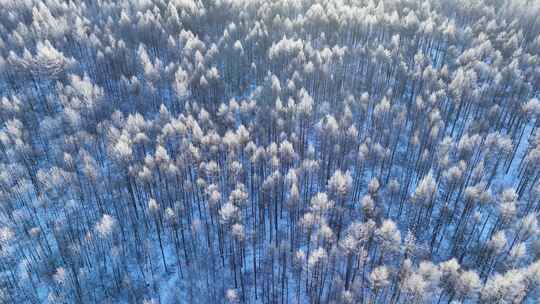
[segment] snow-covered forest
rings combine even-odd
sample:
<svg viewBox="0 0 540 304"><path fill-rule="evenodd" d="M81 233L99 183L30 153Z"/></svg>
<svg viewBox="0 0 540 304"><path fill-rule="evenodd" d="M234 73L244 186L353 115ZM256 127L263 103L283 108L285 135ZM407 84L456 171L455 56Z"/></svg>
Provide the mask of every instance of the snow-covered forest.
<svg viewBox="0 0 540 304"><path fill-rule="evenodd" d="M0 0L0 303L279 303L535 303L540 297L540 6L537 0Z"/></svg>

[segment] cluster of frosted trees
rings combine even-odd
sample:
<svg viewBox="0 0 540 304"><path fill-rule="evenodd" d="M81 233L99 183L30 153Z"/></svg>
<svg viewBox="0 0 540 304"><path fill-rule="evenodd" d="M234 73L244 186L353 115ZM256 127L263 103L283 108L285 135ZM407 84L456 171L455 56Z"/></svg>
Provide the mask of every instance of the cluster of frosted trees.
<svg viewBox="0 0 540 304"><path fill-rule="evenodd" d="M0 0L0 303L531 303L540 297L540 118L540 3L523 0L301 0L154 0L120 1Z"/></svg>

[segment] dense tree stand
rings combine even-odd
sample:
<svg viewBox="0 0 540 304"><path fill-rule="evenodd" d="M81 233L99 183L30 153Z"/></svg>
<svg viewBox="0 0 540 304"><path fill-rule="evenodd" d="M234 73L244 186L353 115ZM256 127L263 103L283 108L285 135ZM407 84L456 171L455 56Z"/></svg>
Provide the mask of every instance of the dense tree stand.
<svg viewBox="0 0 540 304"><path fill-rule="evenodd" d="M527 0L247 0L0 0L0 303L138 303L151 304L196 303L351 303L535 303L540 297L540 131L540 2Z"/></svg>

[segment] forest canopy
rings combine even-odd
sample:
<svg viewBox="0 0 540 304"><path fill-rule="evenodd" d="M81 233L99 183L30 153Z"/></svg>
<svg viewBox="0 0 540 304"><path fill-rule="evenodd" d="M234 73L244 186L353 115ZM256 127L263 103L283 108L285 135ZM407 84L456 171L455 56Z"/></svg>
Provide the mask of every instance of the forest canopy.
<svg viewBox="0 0 540 304"><path fill-rule="evenodd" d="M0 303L339 303L537 303L540 293L540 2L532 0L0 0Z"/></svg>

